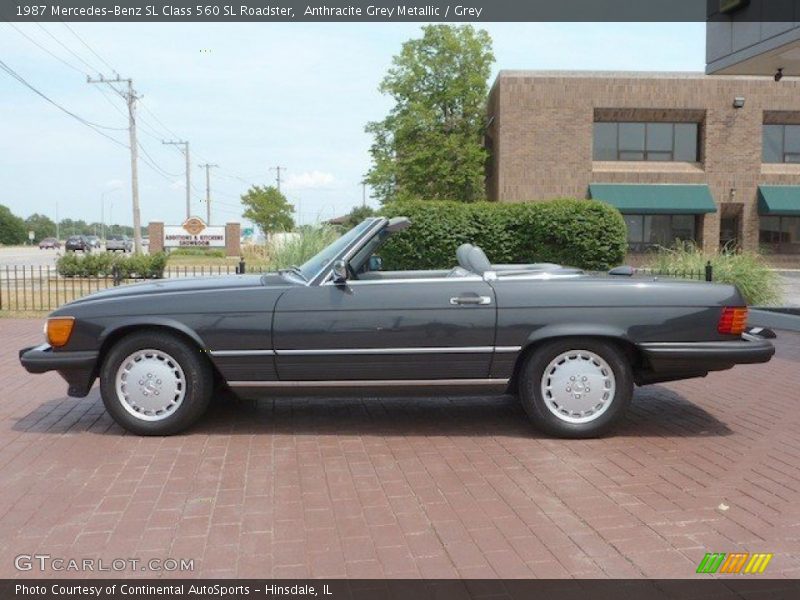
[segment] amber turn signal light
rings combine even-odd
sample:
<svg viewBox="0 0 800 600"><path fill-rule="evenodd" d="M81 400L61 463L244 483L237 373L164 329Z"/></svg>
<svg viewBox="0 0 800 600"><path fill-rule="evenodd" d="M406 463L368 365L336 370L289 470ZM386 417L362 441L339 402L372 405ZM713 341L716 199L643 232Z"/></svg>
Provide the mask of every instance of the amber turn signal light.
<svg viewBox="0 0 800 600"><path fill-rule="evenodd" d="M49 344L54 347L61 347L67 344L72 332L74 324L74 317L55 317L47 320L45 329L46 337Z"/></svg>
<svg viewBox="0 0 800 600"><path fill-rule="evenodd" d="M744 331L747 323L748 311L747 307L725 307L722 312L718 325L718 333L728 335L741 335Z"/></svg>

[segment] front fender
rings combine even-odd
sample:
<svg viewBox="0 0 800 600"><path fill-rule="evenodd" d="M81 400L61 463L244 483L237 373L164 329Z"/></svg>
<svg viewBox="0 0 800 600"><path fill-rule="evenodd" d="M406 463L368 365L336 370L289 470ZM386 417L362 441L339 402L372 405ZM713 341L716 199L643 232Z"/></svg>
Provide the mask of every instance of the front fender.
<svg viewBox="0 0 800 600"><path fill-rule="evenodd" d="M119 332L129 329L133 331L140 327L156 327L173 330L181 333L189 338L202 349L206 349L206 344L197 332L179 320L167 317L148 316L144 316L131 317L116 319L102 330L98 338L99 347L104 347L107 341L116 336Z"/></svg>

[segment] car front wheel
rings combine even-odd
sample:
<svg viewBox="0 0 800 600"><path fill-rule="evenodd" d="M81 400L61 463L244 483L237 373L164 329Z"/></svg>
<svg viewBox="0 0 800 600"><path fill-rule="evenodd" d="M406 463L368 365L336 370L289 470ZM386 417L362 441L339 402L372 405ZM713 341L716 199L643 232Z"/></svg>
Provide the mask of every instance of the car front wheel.
<svg viewBox="0 0 800 600"><path fill-rule="evenodd" d="M127 336L115 344L104 359L100 374L100 388L105 407L117 423L127 430L140 435L171 435L186 429L201 417L208 406L213 386L213 376L205 357L193 346L175 336L160 332L143 332Z"/></svg>
<svg viewBox="0 0 800 600"><path fill-rule="evenodd" d="M549 434L569 438L587 438L600 436L609 431L618 421L630 403L633 393L633 377L629 358L613 344L597 339L568 338L548 342L535 350L528 358L522 368L519 385L521 403L536 427Z"/></svg>

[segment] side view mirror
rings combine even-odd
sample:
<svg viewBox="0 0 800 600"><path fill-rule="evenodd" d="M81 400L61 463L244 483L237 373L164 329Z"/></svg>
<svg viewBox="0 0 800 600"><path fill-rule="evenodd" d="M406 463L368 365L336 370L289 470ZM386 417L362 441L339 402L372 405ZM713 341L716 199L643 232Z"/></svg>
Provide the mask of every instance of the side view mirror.
<svg viewBox="0 0 800 600"><path fill-rule="evenodd" d="M383 263L382 262L382 258L378 256L374 255L369 258L368 267L369 272L381 271Z"/></svg>
<svg viewBox="0 0 800 600"><path fill-rule="evenodd" d="M333 279L333 283L337 285L343 284L347 281L348 277L347 265L344 260L338 260L334 262L332 270Z"/></svg>

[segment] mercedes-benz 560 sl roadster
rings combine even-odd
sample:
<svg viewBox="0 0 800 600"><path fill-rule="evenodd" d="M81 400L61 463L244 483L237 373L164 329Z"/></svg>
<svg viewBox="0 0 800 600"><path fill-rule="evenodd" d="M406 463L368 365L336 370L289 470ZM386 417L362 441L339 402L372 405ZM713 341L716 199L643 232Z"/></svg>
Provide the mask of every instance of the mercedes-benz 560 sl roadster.
<svg viewBox="0 0 800 600"><path fill-rule="evenodd" d="M534 424L549 434L570 438L602 435L618 422L632 399L634 386L697 377L742 363L763 363L774 355L772 342L747 330L747 306L735 286L645 277L623 267L601 275L548 263L493 265L480 248L465 243L456 250L451 270L383 271L379 251L387 240L410 225L408 219L378 217L364 221L302 265L275 273L161 280L111 288L59 307L45 322L47 343L20 351L20 361L32 374L55 370L67 381L69 396L85 397L98 377L105 408L122 427L141 435L166 435L183 431L203 415L213 394L226 387L243 396L363 394L367 395L472 394L516 393Z"/></svg>

